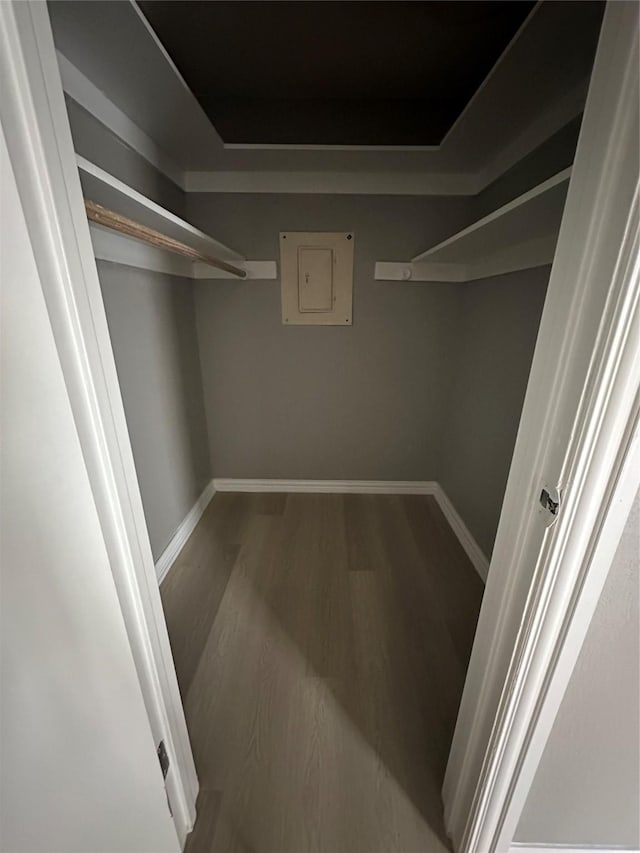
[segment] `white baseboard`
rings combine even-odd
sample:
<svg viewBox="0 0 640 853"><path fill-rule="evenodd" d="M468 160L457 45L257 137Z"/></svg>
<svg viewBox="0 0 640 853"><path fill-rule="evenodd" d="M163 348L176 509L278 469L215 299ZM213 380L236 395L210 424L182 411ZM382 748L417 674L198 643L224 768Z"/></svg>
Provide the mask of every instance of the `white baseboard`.
<svg viewBox="0 0 640 853"><path fill-rule="evenodd" d="M194 505L185 517L167 546L155 564L156 575L159 585L164 579L176 558L202 516L207 506L215 493L214 481L211 479Z"/></svg>
<svg viewBox="0 0 640 853"><path fill-rule="evenodd" d="M509 853L640 853L640 850L636 847L614 846L609 846L582 844L577 845L567 844L536 844L513 842L509 849Z"/></svg>
<svg viewBox="0 0 640 853"><path fill-rule="evenodd" d="M482 580L486 581L489 565L489 561L477 543L440 485L435 481L380 481L358 480L294 480L215 478L213 482L215 491L224 492L335 493L368 494L418 494L434 496L441 510Z"/></svg>
<svg viewBox="0 0 640 853"><path fill-rule="evenodd" d="M224 492L328 493L375 494L435 494L438 484L433 481L385 481L363 480L298 480L270 479L223 479L214 478L215 491Z"/></svg>
<svg viewBox="0 0 640 853"><path fill-rule="evenodd" d="M489 568L489 560L480 547L450 500L440 485L436 483L437 487L434 496L442 512L483 582L486 582Z"/></svg>

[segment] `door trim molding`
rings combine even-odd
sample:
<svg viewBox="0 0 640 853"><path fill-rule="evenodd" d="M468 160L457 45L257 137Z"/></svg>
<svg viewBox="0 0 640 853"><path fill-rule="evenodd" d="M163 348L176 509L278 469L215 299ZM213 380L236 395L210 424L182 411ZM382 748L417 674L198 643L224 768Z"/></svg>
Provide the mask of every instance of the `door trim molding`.
<svg viewBox="0 0 640 853"><path fill-rule="evenodd" d="M510 847L526 797L593 613L639 483L638 444L637 425L640 378L640 295L638 201L638 10L634 3L607 5L564 215L484 598L443 789L446 828L458 853L505 853ZM556 524L548 530L537 499L544 484L559 487L563 502Z"/></svg>
<svg viewBox="0 0 640 853"><path fill-rule="evenodd" d="M179 843L183 846L194 821L198 784L166 628L100 289L46 4L15 1L0 3L0 113L30 236L77 430L105 542L124 621L154 742L164 740L172 763L165 781Z"/></svg>

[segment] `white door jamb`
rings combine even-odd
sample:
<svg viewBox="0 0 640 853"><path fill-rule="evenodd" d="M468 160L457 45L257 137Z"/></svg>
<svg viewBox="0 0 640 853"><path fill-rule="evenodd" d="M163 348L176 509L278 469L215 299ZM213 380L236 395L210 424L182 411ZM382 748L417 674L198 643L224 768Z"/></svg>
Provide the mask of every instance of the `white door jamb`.
<svg viewBox="0 0 640 853"><path fill-rule="evenodd" d="M639 93L638 4L608 3L606 10L558 243L481 612L443 788L446 827L458 853L505 853L510 846L531 783L607 574L632 501L640 483L637 428L640 380L640 252L638 151ZM559 490L562 504L555 524L549 528L538 498L546 486Z"/></svg>
<svg viewBox="0 0 640 853"><path fill-rule="evenodd" d="M113 573L129 641L154 739L164 741L171 763L165 782L181 846L193 825L198 784L162 608L95 263L46 3L13 1L0 3L0 114L22 202L77 429Z"/></svg>

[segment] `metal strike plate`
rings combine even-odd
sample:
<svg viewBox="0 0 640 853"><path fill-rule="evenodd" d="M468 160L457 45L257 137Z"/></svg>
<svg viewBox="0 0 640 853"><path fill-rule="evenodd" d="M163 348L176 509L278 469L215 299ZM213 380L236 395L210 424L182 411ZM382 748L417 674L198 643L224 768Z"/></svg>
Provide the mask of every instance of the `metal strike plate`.
<svg viewBox="0 0 640 853"><path fill-rule="evenodd" d="M557 489L546 486L542 490L539 498L539 502L547 514L547 526L550 527L557 519L560 510L561 500L560 495Z"/></svg>

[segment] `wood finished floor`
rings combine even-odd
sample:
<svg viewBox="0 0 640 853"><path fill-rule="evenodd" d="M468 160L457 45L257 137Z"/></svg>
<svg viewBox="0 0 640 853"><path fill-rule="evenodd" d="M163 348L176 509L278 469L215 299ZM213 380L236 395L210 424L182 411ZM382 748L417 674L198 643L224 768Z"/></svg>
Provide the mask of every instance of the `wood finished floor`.
<svg viewBox="0 0 640 853"><path fill-rule="evenodd" d="M479 609L483 586L432 497L426 496L216 494L161 588L161 592L201 788L196 826L187 843L186 853L442 853L449 850L443 827L440 791Z"/></svg>

